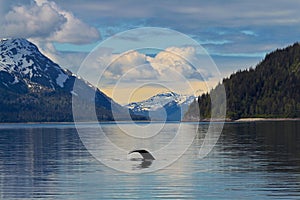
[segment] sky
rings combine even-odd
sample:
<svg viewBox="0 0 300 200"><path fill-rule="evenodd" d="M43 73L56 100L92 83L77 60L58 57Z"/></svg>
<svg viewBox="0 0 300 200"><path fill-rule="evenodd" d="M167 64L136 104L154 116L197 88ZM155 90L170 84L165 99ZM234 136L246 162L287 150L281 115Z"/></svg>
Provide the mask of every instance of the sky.
<svg viewBox="0 0 300 200"><path fill-rule="evenodd" d="M106 81L102 81L102 85L92 80L96 77L82 77L97 85L107 94L112 97L118 102L124 104L128 102L146 98L156 93L170 89L158 81L163 76L162 67L158 67L158 62L184 75L189 82L193 91L205 92L209 89L204 83L216 84L222 77L226 77L237 70L253 67L262 60L267 53L292 44L299 41L300 31L300 0L254 0L250 1L230 0L213 0L209 1L197 0L110 0L0 0L0 38L14 38L19 37L26 38L35 43L43 53L63 67L77 73L84 60L92 50L114 35L137 28L150 27L166 28L184 34L199 43L213 60L220 72L219 76L206 76L204 71L204 77L198 79L189 75L196 73L180 56L173 54L180 54L189 57L196 56L195 49L187 45L179 45L171 39L170 45L150 56L148 52L134 50L121 56L121 52L117 52L112 48L100 51L102 56L109 60L118 58L115 64L110 67L103 75ZM125 73L131 78L131 82L124 82L114 97L113 89L116 83L109 83L109 77L113 80L120 80ZM172 83L179 83L171 86L178 89L178 93L190 93L194 92L178 88L183 83L172 77ZM132 65L142 65L143 67L132 70ZM140 78L146 78L149 84L141 83ZM123 41L131 41L132 37L123 37ZM129 93L135 97L124 100ZM167 37L162 41L166 42L172 37ZM147 73L150 68L155 75ZM103 70L104 66L99 64L98 68ZM134 94L134 91L139 91L139 94Z"/></svg>

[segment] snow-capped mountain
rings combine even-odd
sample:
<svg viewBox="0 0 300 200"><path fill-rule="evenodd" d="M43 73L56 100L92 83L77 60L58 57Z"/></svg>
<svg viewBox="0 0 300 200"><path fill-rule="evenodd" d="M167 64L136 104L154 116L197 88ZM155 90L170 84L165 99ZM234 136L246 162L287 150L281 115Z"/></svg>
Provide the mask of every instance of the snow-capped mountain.
<svg viewBox="0 0 300 200"><path fill-rule="evenodd" d="M72 77L69 71L64 70L54 63L49 59L42 54L40 52L36 46L25 39L5 39L0 41L0 84L9 88L13 89L17 92L24 93L24 92L37 90L38 91L45 90L49 91L62 88L66 89L64 84Z"/></svg>
<svg viewBox="0 0 300 200"><path fill-rule="evenodd" d="M156 120L161 121L161 120L172 121L179 121L183 118L184 114L187 110L188 106L195 98L194 96L180 95L176 93L170 91L165 93L160 93L146 100L139 102L134 102L127 105L125 106L129 109L135 114L144 116L148 117L152 120Z"/></svg>
<svg viewBox="0 0 300 200"><path fill-rule="evenodd" d="M2 39L0 42L0 92L2 93L0 97L0 121L70 121L73 119L72 114L72 95L76 97L80 106L85 106L88 113L92 103L96 103L97 115L100 120L112 120L111 106L123 112L125 109L108 97L97 88L68 71L63 69L58 65L42 54L34 44L25 39ZM77 91L73 91L73 87L75 80L78 86Z"/></svg>

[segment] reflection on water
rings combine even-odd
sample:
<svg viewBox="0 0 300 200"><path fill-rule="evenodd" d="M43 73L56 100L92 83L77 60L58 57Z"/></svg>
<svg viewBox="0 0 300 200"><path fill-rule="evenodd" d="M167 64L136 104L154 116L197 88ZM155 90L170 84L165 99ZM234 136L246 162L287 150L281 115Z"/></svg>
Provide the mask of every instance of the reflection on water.
<svg viewBox="0 0 300 200"><path fill-rule="evenodd" d="M137 159L133 159L129 160L134 162L131 163L132 166L132 170L142 170L148 168L152 165L153 160ZM132 163L135 162L137 163Z"/></svg>
<svg viewBox="0 0 300 200"><path fill-rule="evenodd" d="M137 171L137 169L144 169L143 172L152 172L168 166L177 160L189 147L192 143L197 133L197 124L189 125L191 124L170 123L164 124L156 123L146 126L136 126L133 124L122 124L115 125L107 124L102 124L100 129L97 125L89 127L78 127L81 140L92 156L107 166L120 171L134 173L141 173L141 171ZM151 152L155 159L151 164L151 168L140 168L132 167L132 163L128 157L128 153L138 149L143 149ZM161 129L160 132L153 135L148 138L142 137L132 137L129 135L136 131L135 135L140 132L143 137L144 132L150 132L152 127L153 130Z"/></svg>
<svg viewBox="0 0 300 200"><path fill-rule="evenodd" d="M118 172L105 166L91 156L82 144L73 125L69 124L55 124L39 125L35 124L19 125L0 125L0 199L33 199L37 198L50 199L176 199L274 199L278 198L289 199L300 199L300 122L257 122L255 123L227 123L217 144L209 155L203 159L199 159L199 151L208 126L206 123L200 125L194 142L183 156L173 164L164 169L152 173L134 174ZM118 162L126 167L126 162L134 170L146 170L155 166L160 159L151 162L141 159L131 160L126 157L126 161L116 157L112 162ZM161 141L155 148L166 144L172 135L176 124L169 124L164 127L163 135L158 136ZM126 148L126 140L118 140L118 132L114 124L105 124L105 129L110 130L110 137ZM185 124L184 129L188 133L198 126L192 124ZM82 128L91 129L93 124L82 125ZM176 149L172 149L169 154L176 154ZM132 151L134 145L127 148Z"/></svg>

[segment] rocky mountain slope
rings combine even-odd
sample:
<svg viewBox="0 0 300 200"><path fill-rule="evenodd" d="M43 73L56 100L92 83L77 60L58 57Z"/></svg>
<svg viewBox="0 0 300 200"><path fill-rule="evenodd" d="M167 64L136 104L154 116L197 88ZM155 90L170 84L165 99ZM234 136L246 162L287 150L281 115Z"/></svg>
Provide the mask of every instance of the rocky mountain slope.
<svg viewBox="0 0 300 200"><path fill-rule="evenodd" d="M92 104L96 104L97 116L99 120L113 120L111 109L113 105L121 114L127 111L104 94L97 88L73 74L69 70L65 70L42 54L34 44L24 39L1 39L0 44L0 122L57 121L73 121L72 110L72 94L81 107L87 111L91 111L93 107ZM73 85L76 80L77 84L84 95L78 95L73 89ZM85 118L84 113L80 119L85 120L92 120ZM95 95L95 99L91 98Z"/></svg>

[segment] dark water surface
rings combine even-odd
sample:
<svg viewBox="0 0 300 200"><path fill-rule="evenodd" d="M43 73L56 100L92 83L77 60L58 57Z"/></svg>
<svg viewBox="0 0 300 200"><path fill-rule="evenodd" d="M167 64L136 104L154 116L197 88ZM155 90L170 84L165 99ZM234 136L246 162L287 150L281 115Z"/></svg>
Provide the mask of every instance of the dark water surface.
<svg viewBox="0 0 300 200"><path fill-rule="evenodd" d="M196 139L184 155L173 164L166 168L150 173L135 174L120 172L107 167L90 155L81 141L74 126L70 124L0 124L0 199L80 199L300 199L300 121L284 121L278 122L227 123L217 144L209 155L203 159L198 159L198 154L201 144L201 133L208 124L200 124ZM113 135L118 135L116 124L104 124L105 128ZM165 125L164 134L173 133L175 124ZM185 124L184 130L188 132L197 126L195 124ZM169 137L161 137L162 142Z"/></svg>

